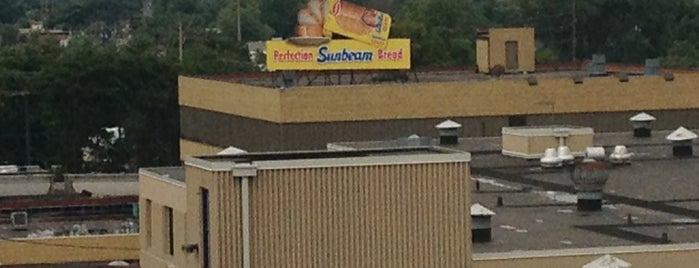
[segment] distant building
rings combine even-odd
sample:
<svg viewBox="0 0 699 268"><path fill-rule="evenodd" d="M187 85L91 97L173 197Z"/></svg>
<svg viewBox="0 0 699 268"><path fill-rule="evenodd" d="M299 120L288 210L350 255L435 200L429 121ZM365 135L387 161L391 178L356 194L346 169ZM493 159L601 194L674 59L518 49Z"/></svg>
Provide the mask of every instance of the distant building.
<svg viewBox="0 0 699 268"><path fill-rule="evenodd" d="M70 38L70 32L60 29L45 29L42 21L30 21L30 28L23 28L19 29L17 38L19 41L23 41L27 40L31 36L37 36L41 42L56 42L62 46L67 46Z"/></svg>
<svg viewBox="0 0 699 268"><path fill-rule="evenodd" d="M469 225L470 154L431 146L407 149L268 153L207 156L186 159L184 168L162 168L140 169L141 235L141 267L451 267L470 267L471 236Z"/></svg>

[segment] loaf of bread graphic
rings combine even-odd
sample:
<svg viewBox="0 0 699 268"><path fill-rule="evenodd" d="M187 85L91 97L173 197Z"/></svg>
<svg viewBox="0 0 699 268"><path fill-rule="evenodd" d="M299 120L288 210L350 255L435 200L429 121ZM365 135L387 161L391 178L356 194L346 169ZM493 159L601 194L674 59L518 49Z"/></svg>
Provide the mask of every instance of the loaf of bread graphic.
<svg viewBox="0 0 699 268"><path fill-rule="evenodd" d="M360 35L364 35L373 31L379 22L379 13L375 10L366 8L349 2L339 1L332 7L332 11L338 25L347 31Z"/></svg>
<svg viewBox="0 0 699 268"><path fill-rule="evenodd" d="M295 32L297 37L319 37L323 36L323 28L325 13L325 0L310 0L306 7L300 9L297 15L298 24L296 27Z"/></svg>

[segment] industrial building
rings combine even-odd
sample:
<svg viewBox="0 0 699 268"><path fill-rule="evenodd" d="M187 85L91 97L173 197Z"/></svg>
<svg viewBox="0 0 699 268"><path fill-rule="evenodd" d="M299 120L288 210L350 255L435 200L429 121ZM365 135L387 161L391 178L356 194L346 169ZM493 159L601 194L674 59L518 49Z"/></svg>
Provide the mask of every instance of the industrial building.
<svg viewBox="0 0 699 268"><path fill-rule="evenodd" d="M345 151L414 146L439 146L451 149L471 152L471 203L477 204L482 212L471 211L474 234L481 234L472 244L472 267L607 267L594 265L604 260L631 265L614 267L692 267L699 258L699 213L696 193L699 189L694 182L699 166L696 156L683 154L687 149L678 150L677 146L698 147L691 141L697 138L693 131L681 127L674 131L654 130L647 135L634 136L632 123L628 119L614 122L627 127L628 131L620 132L595 133L584 153L604 163L601 173L580 175L581 155L570 164L543 168L544 163L523 154L511 157L504 149L513 130L504 127L502 137L464 137L460 126L452 125L461 136L454 142L437 136L425 137L413 136L383 141L329 143L327 148L332 151ZM540 132L548 127L557 129L562 126L518 127L520 133L539 132L537 137L552 147L577 145L556 139L560 132ZM601 154L589 153L590 148L601 148ZM629 157L617 162L619 152ZM513 144L526 145L526 138ZM679 146L675 141L678 136L683 138ZM585 127L570 127L569 130L581 130Z"/></svg>
<svg viewBox="0 0 699 268"><path fill-rule="evenodd" d="M338 152L320 151L257 153L192 157L185 158L184 167L141 169L140 174L141 244L140 264L144 267L444 267L470 267L471 238L469 221L470 154L461 151L425 146L412 148L342 151Z"/></svg>
<svg viewBox="0 0 699 268"><path fill-rule="evenodd" d="M629 75L624 83L617 76L583 77L581 83L576 82L571 72L543 72L532 75L507 75L501 78L493 78L486 75L464 71L417 73L420 82L341 85L350 83L350 74L331 75L335 85L321 83L321 79L289 89L274 88L275 75L212 77L179 77L179 98L181 122L180 156L215 153L229 146L235 146L248 151L267 151L321 149L329 142L395 139L409 133L425 136L436 136L435 125L448 117L464 126L463 135L469 137L500 136L502 127L561 124L576 124L593 128L597 132L627 131L627 124L617 124L642 111L652 113L657 119L653 127L657 129L673 129L680 125L690 128L699 127L699 92L695 90L699 80L699 72L675 73L671 80L661 75ZM370 80L370 74L357 72L352 75L355 80ZM324 75L321 73L306 73L310 77ZM531 84L531 77L535 77L535 84Z"/></svg>

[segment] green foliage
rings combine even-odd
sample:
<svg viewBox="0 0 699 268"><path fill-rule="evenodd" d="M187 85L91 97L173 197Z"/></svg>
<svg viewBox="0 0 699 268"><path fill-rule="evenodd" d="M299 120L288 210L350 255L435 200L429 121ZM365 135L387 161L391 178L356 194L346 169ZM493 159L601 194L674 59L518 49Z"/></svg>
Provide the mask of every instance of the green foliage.
<svg viewBox="0 0 699 268"><path fill-rule="evenodd" d="M396 37L408 37L412 39L413 47L413 66L458 66L471 65L475 63L475 44L474 39L476 26L483 24L483 19L469 0L456 1L452 0L407 0L395 16L392 35Z"/></svg>
<svg viewBox="0 0 699 268"><path fill-rule="evenodd" d="M537 49L536 52L535 59L537 63L552 62L558 61L558 53L556 53L553 49L549 48L540 48L542 49Z"/></svg>
<svg viewBox="0 0 699 268"><path fill-rule="evenodd" d="M694 68L699 67L699 43L684 40L674 42L667 55L663 60L663 65L671 67L692 67Z"/></svg>

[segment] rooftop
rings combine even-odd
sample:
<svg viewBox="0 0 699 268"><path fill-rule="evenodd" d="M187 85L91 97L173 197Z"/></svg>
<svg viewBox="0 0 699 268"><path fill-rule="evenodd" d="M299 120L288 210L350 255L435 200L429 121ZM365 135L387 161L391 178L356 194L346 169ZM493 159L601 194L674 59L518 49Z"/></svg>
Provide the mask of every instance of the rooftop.
<svg viewBox="0 0 699 268"><path fill-rule="evenodd" d="M476 67L431 67L413 70L403 73L392 71L361 70L341 71L296 71L295 74L297 86L320 86L379 83L386 82L396 82L391 78L401 78L393 76L402 76L407 75L408 83L441 82L477 82L492 79L488 74L476 73ZM582 60L577 62L560 62L537 64L537 72L533 74L505 74L500 79L525 79L533 75L539 79L560 78L584 77L588 75L586 70L587 62ZM201 77L214 80L252 85L266 87L274 87L278 85L281 72L256 72L254 73L214 74ZM645 66L614 63L606 63L605 67L609 75L622 72L634 75L643 75ZM686 69L668 69L668 71L679 72L696 72L696 70Z"/></svg>
<svg viewBox="0 0 699 268"><path fill-rule="evenodd" d="M392 163L419 163L462 161L470 161L470 154L463 151L431 146L416 146L412 147L368 149L345 151L298 151L276 152L247 153L232 155L216 155L193 157L189 157L185 160L185 164L215 170L231 170L231 164L253 164L260 168L273 168L309 167L332 166L365 165Z"/></svg>
<svg viewBox="0 0 699 268"><path fill-rule="evenodd" d="M500 152L501 148L500 137L464 138L456 145L443 147L472 152L472 203L479 203L496 213L492 218L493 238L490 243L474 243L474 252L480 253L617 246L646 245L699 242L699 200L696 196L699 186L695 181L695 174L699 174L699 157L679 158L672 157L672 144L664 138L671 131L655 131L651 138L634 138L631 132L594 134L594 144L605 148L609 155L615 145L626 145L634 154L630 164L611 167L609 179L604 189L603 210L598 212L578 212L576 208L576 196L568 169L541 169L539 162L504 156ZM384 148L400 145L398 140L392 141L329 144L329 148L341 149L358 148ZM426 144L435 145L439 141L432 139L423 139ZM503 206L497 206L498 196L503 198ZM662 233L667 233L668 241L662 239Z"/></svg>

